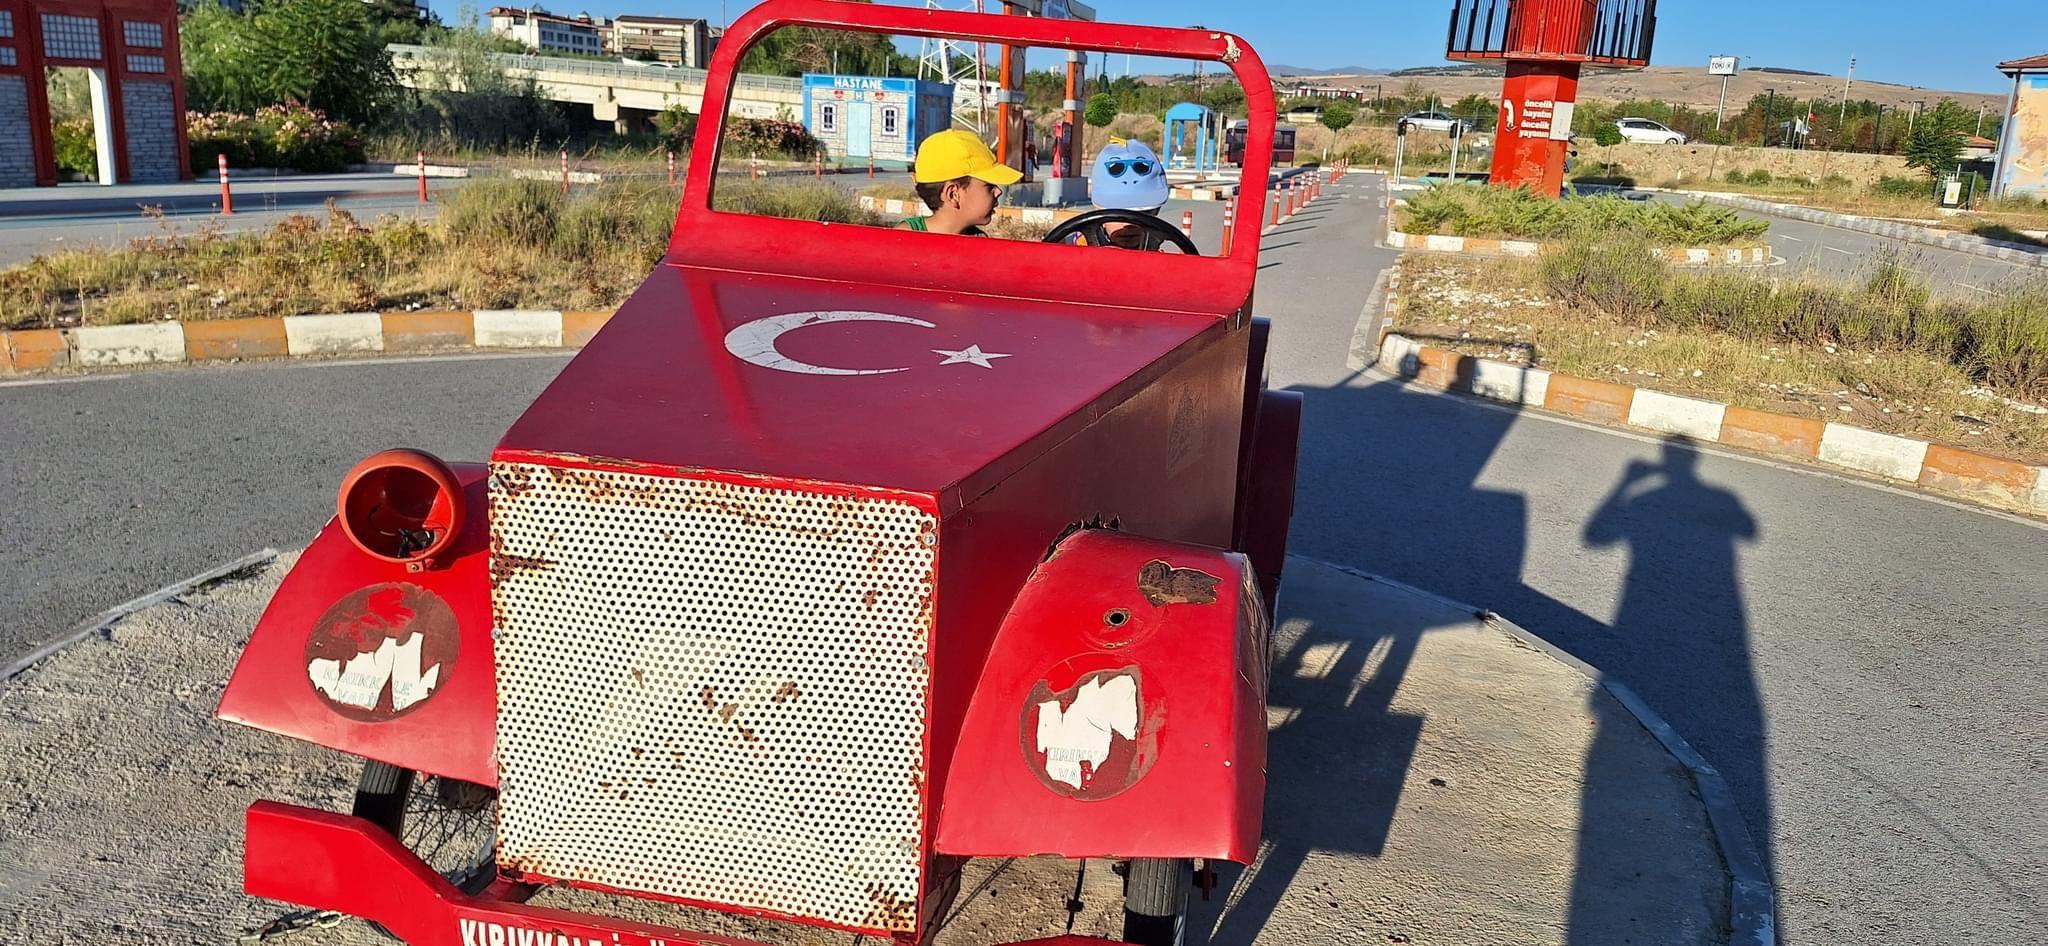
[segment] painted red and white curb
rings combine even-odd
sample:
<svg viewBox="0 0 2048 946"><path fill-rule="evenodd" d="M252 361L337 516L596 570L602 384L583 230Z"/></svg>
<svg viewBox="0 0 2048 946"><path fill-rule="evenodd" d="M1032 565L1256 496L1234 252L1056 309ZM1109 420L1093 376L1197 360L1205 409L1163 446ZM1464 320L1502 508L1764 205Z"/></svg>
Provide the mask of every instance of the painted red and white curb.
<svg viewBox="0 0 2048 946"><path fill-rule="evenodd" d="M1457 236L1410 234L1398 229L1390 212L1387 216L1386 245L1392 248L1444 253L1532 258L1558 249L1557 245L1530 241L1487 239ZM1773 252L1769 244L1751 247L1729 247L1650 248L1651 254L1675 265L1704 267L1727 266L1762 266L1773 262ZM1407 203L1397 199L1393 203L1397 208Z"/></svg>
<svg viewBox="0 0 2048 946"><path fill-rule="evenodd" d="M125 366L274 357L328 356L368 353L410 353L457 349L536 349L581 347L609 320L612 310L425 310L409 312L368 312L300 315L280 317L160 322L58 329L35 329L0 332L0 375L65 368Z"/></svg>
<svg viewBox="0 0 2048 946"><path fill-rule="evenodd" d="M1355 368L1373 367L1433 389L1462 393L1596 422L1668 435L1844 470L1893 483L1911 485L1994 509L2048 518L2048 469L1935 443L1812 418L1794 417L1475 357L1428 346L1390 330L1391 319L1383 315L1376 343L1353 354ZM1398 312L1398 274L1390 274L1381 312Z"/></svg>

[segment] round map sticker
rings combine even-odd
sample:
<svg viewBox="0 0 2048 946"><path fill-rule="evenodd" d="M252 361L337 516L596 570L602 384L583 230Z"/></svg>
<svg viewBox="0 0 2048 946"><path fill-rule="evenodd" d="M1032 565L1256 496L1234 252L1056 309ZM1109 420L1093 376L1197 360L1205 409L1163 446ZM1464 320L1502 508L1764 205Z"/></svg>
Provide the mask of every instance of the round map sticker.
<svg viewBox="0 0 2048 946"><path fill-rule="evenodd" d="M423 705L448 680L459 650L459 629L451 608L439 595L411 583L385 583L362 588L338 601L319 618L307 639L305 666L311 685L337 714L360 721L379 722L395 719Z"/></svg>
<svg viewBox="0 0 2048 946"><path fill-rule="evenodd" d="M1167 716L1165 702L1155 683L1144 679L1140 669L1103 653L1064 660L1033 687L1020 712L1020 736L1027 763L1040 782L1059 795L1081 801L1103 800L1122 793L1143 778L1157 760L1159 735ZM1068 686L1055 690L1056 685L1070 681Z"/></svg>

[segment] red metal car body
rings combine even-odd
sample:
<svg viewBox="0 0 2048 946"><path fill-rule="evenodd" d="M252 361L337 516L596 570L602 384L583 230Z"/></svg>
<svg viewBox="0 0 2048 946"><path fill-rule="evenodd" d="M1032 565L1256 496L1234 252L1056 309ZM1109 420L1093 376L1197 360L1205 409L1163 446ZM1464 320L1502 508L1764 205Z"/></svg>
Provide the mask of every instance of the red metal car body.
<svg viewBox="0 0 2048 946"><path fill-rule="evenodd" d="M735 940L529 906L523 894L551 882L920 942L953 895L967 857L1039 856L1250 860L1257 850L1263 787L1268 626L1292 505L1298 398L1263 389L1264 332L1249 315L1259 233L1244 226L1221 257L1114 251L745 216L712 210L715 158L699 145L666 259L505 435L486 464L447 466L419 455L373 457L345 482L338 515L306 551L261 618L219 708L220 717L361 756L388 770L496 791L495 872L488 887L453 882L373 820L265 801L249 809L245 873L248 893L366 917L412 944L731 944ZM1270 83L1253 50L1230 34L806 0L769 0L735 23L711 65L699 142L716 141L741 52L767 31L794 24L1221 61L1245 84L1251 127L1245 199L1262 207L1274 121Z"/></svg>

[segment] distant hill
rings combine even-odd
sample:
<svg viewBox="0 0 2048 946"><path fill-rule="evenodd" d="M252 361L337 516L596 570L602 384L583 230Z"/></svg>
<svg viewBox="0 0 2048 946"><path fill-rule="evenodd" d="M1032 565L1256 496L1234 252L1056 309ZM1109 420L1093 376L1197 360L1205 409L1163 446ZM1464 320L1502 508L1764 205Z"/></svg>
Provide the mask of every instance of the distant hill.
<svg viewBox="0 0 2048 946"><path fill-rule="evenodd" d="M1362 66L1344 66L1332 68L1311 68L1280 64L1272 64L1267 67L1269 73L1275 76L1302 77L1387 75L1388 70L1371 68Z"/></svg>
<svg viewBox="0 0 2048 946"><path fill-rule="evenodd" d="M1704 62L1698 66L1652 66L1641 69L1588 69L1580 83L1580 100L1611 101L1649 98L1709 111L1715 108L1722 86L1720 77L1707 75ZM1411 84L1451 102L1472 94L1497 99L1501 89L1500 68L1469 65L1445 65L1396 70L1362 76L1318 76L1316 84L1341 88L1383 89L1386 94L1397 94ZM1781 103L1838 101L1844 84L1841 76L1778 67L1746 68L1729 82L1726 99L1731 110L1740 111L1752 97L1772 90ZM1952 97L1969 110L1982 106L1994 113L2004 107L2005 95L1954 91L1877 81L1858 74L1850 94L1853 99L1875 101L1890 108L1911 110L1918 101L1931 107L1942 97Z"/></svg>

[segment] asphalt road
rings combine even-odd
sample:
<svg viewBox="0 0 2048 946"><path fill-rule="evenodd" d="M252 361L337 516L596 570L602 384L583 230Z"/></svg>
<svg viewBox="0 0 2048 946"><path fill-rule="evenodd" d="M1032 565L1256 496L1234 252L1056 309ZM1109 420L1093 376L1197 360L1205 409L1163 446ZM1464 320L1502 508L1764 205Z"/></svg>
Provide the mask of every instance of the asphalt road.
<svg viewBox="0 0 2048 946"><path fill-rule="evenodd" d="M1373 278L1394 256L1377 247L1379 178L1358 174L1267 239L1257 309L1276 320L1271 380L1309 396L1294 551L1392 577L1503 613L1635 688L1727 777L1777 876L1786 943L1930 942L2038 946L2048 925L2048 781L2041 708L2048 689L2048 544L2041 526L1888 489L1419 391L1346 368L1345 353ZM301 545L331 512L334 483L351 463L377 448L407 443L455 457L478 457L566 359L553 356L249 365L153 371L69 383L0 386L0 505L0 655L9 656L99 610L258 547ZM1629 786L1590 784L1582 804L1597 819Z"/></svg>
<svg viewBox="0 0 2048 946"><path fill-rule="evenodd" d="M2048 270L1924 244L1912 243L1867 233L1738 209L1743 218L1765 220L1771 225L1769 238L1774 254L1786 261L1778 274L1811 273L1835 279L1854 279L1866 276L1877 262L1890 256L1921 275L1939 291L1967 297L1990 298L2025 282L2048 280ZM1655 193L1654 199L1676 203L1690 202L1690 197Z"/></svg>
<svg viewBox="0 0 2048 946"><path fill-rule="evenodd" d="M115 245L171 227L188 234L207 224L229 233L267 228L290 214L321 213L328 199L366 221L385 214L408 216L432 215L435 206L417 203L417 179L391 174L335 174L234 179L231 185L236 214L221 216L218 179L173 184L106 187L90 184L70 184L52 188L20 188L0 190L0 266L11 265L54 250L92 244ZM442 194L462 183L460 179L429 178L429 195ZM146 215L145 208L156 208L164 214L161 222Z"/></svg>

